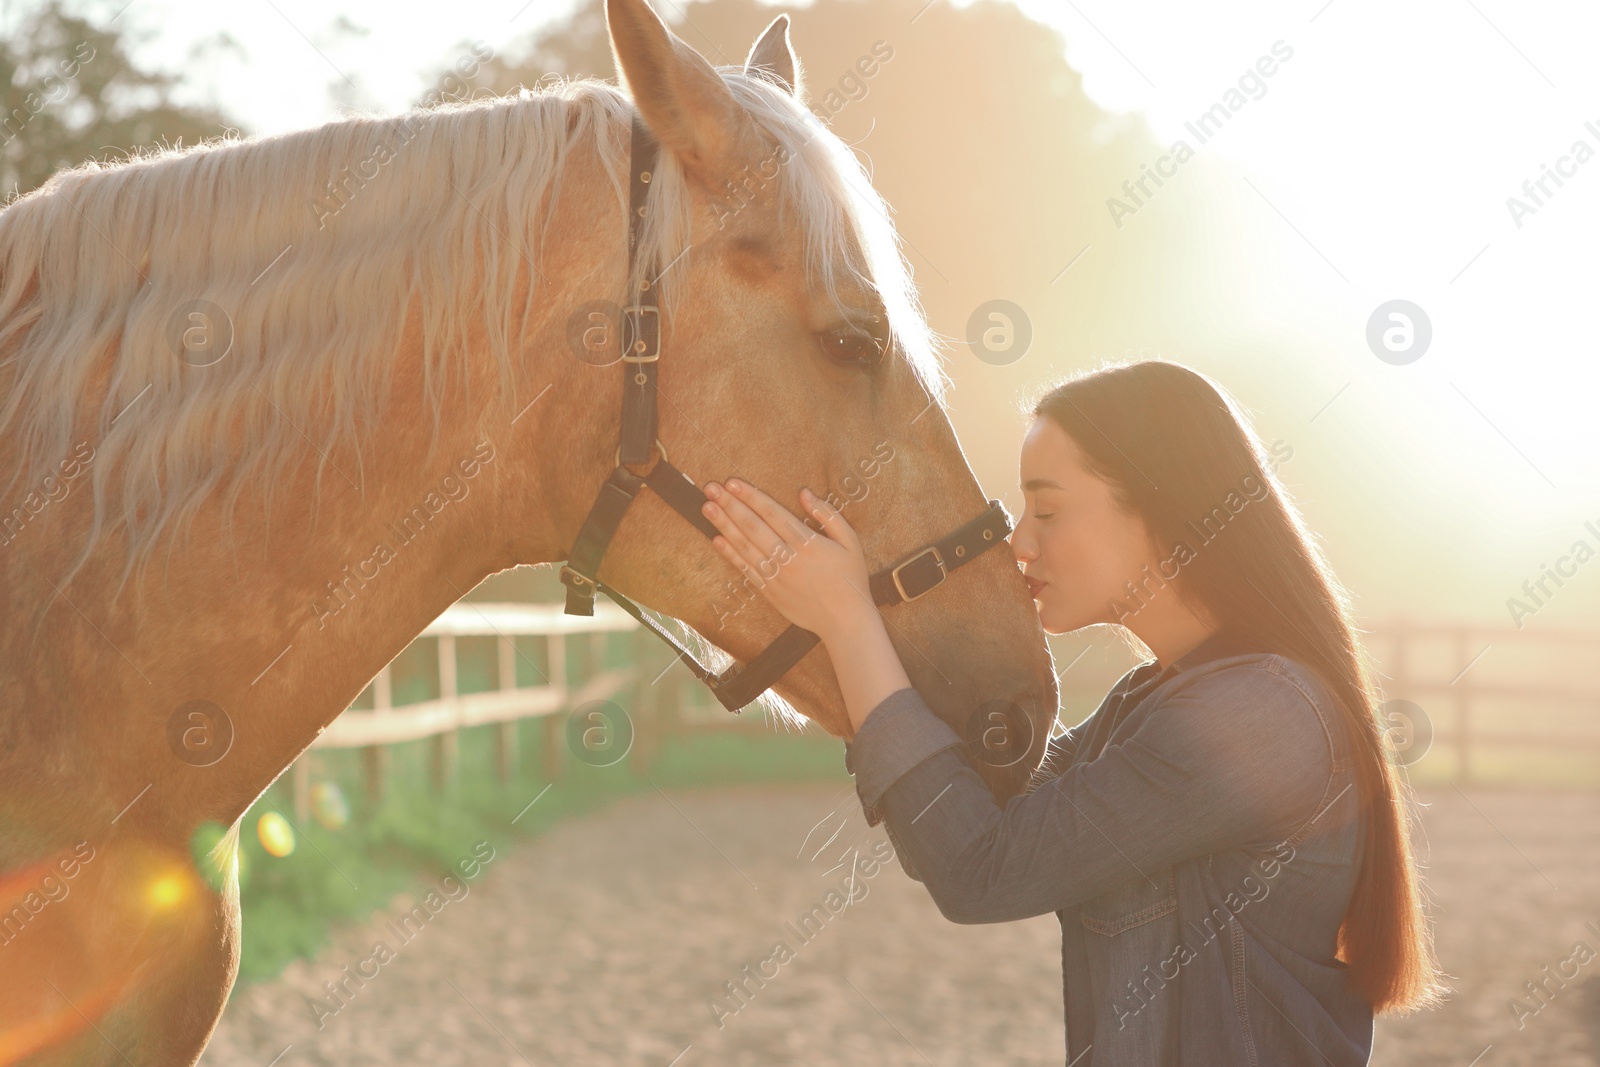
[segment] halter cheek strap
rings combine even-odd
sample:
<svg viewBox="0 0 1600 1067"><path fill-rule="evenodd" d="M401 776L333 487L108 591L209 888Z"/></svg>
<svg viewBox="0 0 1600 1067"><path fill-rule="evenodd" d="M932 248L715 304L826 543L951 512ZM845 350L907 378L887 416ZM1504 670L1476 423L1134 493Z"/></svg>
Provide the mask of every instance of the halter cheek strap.
<svg viewBox="0 0 1600 1067"><path fill-rule="evenodd" d="M792 624L750 662L718 673L700 663L690 651L631 600L598 580L600 563L631 503L647 487L709 539L719 532L700 510L707 498L694 481L670 463L657 434L656 374L660 353L660 312L654 278L643 281L635 303L622 309L623 382L620 441L615 468L603 484L577 536L559 578L566 587L565 614L593 615L596 592L602 592L669 645L728 710L738 713L784 675L820 641L815 633ZM870 586L875 604L888 607L918 599L942 583L950 573L1003 541L1012 528L1009 517L1000 502L990 499L987 510L942 539L871 575ZM647 196L660 148L636 112L633 116L628 238L630 278L637 260L641 228L647 215ZM627 469L651 462L652 450L660 455L645 475Z"/></svg>
<svg viewBox="0 0 1600 1067"><path fill-rule="evenodd" d="M635 302L622 309L622 363L627 374L623 384L619 465L643 465L649 462L651 450L657 439L657 364L660 354L660 311L655 278L643 280ZM638 260L638 247L648 207L648 192L659 156L659 144L634 110L632 121L631 168L629 207L629 253L630 277Z"/></svg>

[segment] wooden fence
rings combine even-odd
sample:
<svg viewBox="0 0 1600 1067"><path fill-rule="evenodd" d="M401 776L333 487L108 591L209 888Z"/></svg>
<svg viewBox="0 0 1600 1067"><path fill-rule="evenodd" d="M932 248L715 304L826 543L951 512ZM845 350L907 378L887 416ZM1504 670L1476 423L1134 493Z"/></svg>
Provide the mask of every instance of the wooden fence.
<svg viewBox="0 0 1600 1067"><path fill-rule="evenodd" d="M1478 753L1497 750L1600 754L1600 689L1594 668L1600 664L1600 634L1503 627L1458 626L1398 620L1379 627L1366 640L1384 674L1383 689L1387 698L1409 700L1423 708L1433 726L1432 745L1450 747L1456 759L1456 777L1465 783L1474 780ZM1516 729L1507 729L1503 720L1515 716Z"/></svg>
<svg viewBox="0 0 1600 1067"><path fill-rule="evenodd" d="M522 719L540 718L545 776L558 778L565 750L565 713L589 701L624 697L636 734L634 763L642 768L667 735L685 731L762 729L755 709L730 717L634 618L603 599L592 617L567 616L559 604L457 603L420 635L437 641L437 697L396 705L391 664L378 673L359 703L333 721L312 748L361 748L368 795L380 799L388 773L389 745L430 738L432 778L441 791L452 789L458 774L458 731L466 727L493 724L496 773L509 778L518 761L518 724ZM1458 780L1473 781L1477 753L1489 748L1600 753L1600 689L1592 668L1600 661L1600 634L1436 624L1397 620L1364 637L1381 672L1385 697L1416 702L1430 721L1432 746L1452 749ZM487 690L462 693L459 682L458 641L476 638L494 640L496 684ZM303 818L309 806L310 761L302 758L290 769L289 784L296 809ZM631 634L627 667L606 666L604 648L612 634ZM1559 713L1551 718L1556 729L1541 728L1528 709L1567 709L1574 722L1595 728L1563 728ZM1485 720L1503 719L1508 704L1525 716L1515 729L1485 727ZM542 638L541 668L518 645L518 639ZM541 675L536 684L524 681L519 664Z"/></svg>
<svg viewBox="0 0 1600 1067"><path fill-rule="evenodd" d="M458 776L460 729L492 724L496 771L502 779L510 777L518 761L519 721L532 718L541 719L544 773L552 780L560 775L565 747L565 713L590 701L625 697L643 750L658 746L661 724L651 712L676 711L696 700L678 691L689 676L636 620L613 604L600 599L593 617L565 615L560 604L457 603L427 627L403 656L426 648L426 638L436 644L436 698L395 704L394 670L401 657L381 670L357 704L337 717L312 745L312 749L361 748L366 789L371 800L381 799L389 771L389 746L410 741L430 739L432 780L444 792L453 788ZM495 649L495 686L483 691L461 692L458 644L469 638L492 639ZM311 760L301 757L291 768L288 782L295 809L302 819L310 810ZM612 634L630 634L629 667L606 667L605 647ZM519 639L542 638L538 653L518 647ZM540 677L531 683L521 676L531 671Z"/></svg>

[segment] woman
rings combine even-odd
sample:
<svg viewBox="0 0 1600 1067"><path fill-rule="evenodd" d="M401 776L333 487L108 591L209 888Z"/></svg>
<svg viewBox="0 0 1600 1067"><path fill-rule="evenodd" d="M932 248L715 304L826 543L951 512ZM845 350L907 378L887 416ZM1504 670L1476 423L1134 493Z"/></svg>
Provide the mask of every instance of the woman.
<svg viewBox="0 0 1600 1067"><path fill-rule="evenodd" d="M1373 691L1338 583L1265 464L1262 447L1225 395L1205 377L1173 363L1150 361L1104 369L1063 382L1038 401L1019 458L1025 509L1010 540L1048 633L1119 624L1154 655L1120 680L1091 717L1051 742L1031 789L1000 808L969 760L987 758L930 711L910 683L869 594L867 565L855 534L837 511L806 489L799 500L827 534L819 537L777 502L738 480L705 486L718 549L734 566L765 574L764 560L786 558L762 592L789 620L818 633L833 662L855 732L845 751L870 822L881 814L908 874L923 882L947 919L964 923L997 922L1055 912L1061 922L1068 1063L1098 1067L1165 1064L1366 1064L1376 1014L1434 1005L1441 993L1405 821L1405 790L1385 752Z"/></svg>

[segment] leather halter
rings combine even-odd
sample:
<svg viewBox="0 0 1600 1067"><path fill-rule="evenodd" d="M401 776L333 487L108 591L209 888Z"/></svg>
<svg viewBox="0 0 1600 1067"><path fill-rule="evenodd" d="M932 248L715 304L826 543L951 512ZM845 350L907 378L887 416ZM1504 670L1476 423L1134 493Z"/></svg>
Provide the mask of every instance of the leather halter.
<svg viewBox="0 0 1600 1067"><path fill-rule="evenodd" d="M622 309L621 336L624 372L620 442L615 469L603 484L559 576L566 589L565 614L593 616L595 593L602 592L668 644L729 711L736 713L755 700L803 658L820 640L817 634L792 624L749 663L732 666L720 674L701 664L686 647L629 599L597 579L600 563L630 504L642 489L648 488L710 539L720 532L700 511L707 498L693 480L670 463L657 435L656 368L660 355L660 312L654 278L642 281L636 302ZM1010 519L1000 502L991 499L987 510L948 535L870 576L870 588L876 605L890 606L918 599L942 583L948 574L1004 540L1011 530ZM629 260L631 277L659 145L635 111L632 122L629 211ZM635 474L627 467L648 464L654 451L660 455L646 475Z"/></svg>

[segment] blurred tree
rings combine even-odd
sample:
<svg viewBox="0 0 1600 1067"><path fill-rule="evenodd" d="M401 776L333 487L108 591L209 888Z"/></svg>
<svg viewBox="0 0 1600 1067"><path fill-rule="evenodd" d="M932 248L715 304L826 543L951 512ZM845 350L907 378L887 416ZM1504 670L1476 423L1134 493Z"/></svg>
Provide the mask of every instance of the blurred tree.
<svg viewBox="0 0 1600 1067"><path fill-rule="evenodd" d="M875 186L889 201L934 329L955 341L946 365L957 385L951 408L969 455L984 481L1004 486L1015 481L1016 397L1076 366L1132 352L1191 352L1204 333L1194 326L1209 296L1193 283L1202 182L1191 172L1119 228L1105 202L1165 152L1139 116L1108 112L1086 95L1060 33L1027 17L1012 4L985 0L958 8L946 0L828 0L776 5L747 0L655 4L680 37L717 65L740 64L764 26L787 10L811 108L868 162ZM616 79L601 0L585 0L570 18L533 32L523 48L509 48L482 65L474 83L500 94L554 76ZM974 311L995 298L1020 306L1032 326L1032 343L1025 358L1004 367L981 361L964 342Z"/></svg>
<svg viewBox="0 0 1600 1067"><path fill-rule="evenodd" d="M173 104L168 95L179 80L175 75L139 69L128 54L125 32L117 28L98 28L86 19L66 12L56 0L35 11L14 36L0 42L0 191L9 198L35 189L57 170L105 155L127 153L164 144L200 141L232 128L218 111Z"/></svg>
<svg viewBox="0 0 1600 1067"><path fill-rule="evenodd" d="M613 60L605 18L603 0L584 0L570 17L529 34L524 45L486 61L470 82L477 88L486 88L498 94L511 92L522 86L531 88L551 76L573 78L582 77L613 78Z"/></svg>
<svg viewBox="0 0 1600 1067"><path fill-rule="evenodd" d="M1123 183L1141 183L1176 146L1158 141L1141 115L1106 111L1084 93L1081 76L1066 62L1066 39L1002 0L980 0L957 8L948 0L819 0L773 4L760 0L650 0L682 39L720 66L741 63L762 27L787 10L813 110L870 163L874 183L890 204L933 327L949 339L950 415L980 483L1018 512L1017 447L1024 419L1018 410L1043 386L1104 359L1155 356L1181 361L1219 379L1254 416L1264 440L1283 439L1295 448L1295 460L1280 473L1293 489L1305 484L1307 517L1334 550L1335 569L1366 594L1364 611L1373 617L1439 600L1441 588L1455 589L1458 602L1500 610L1503 595L1462 577L1482 570L1445 516L1461 513L1429 506L1400 467L1379 455L1395 438L1347 439L1307 420L1340 386L1351 343L1363 360L1359 330L1326 339L1305 328L1307 309L1267 300L1253 280L1275 268L1280 223L1221 150L1190 141L1183 165L1134 201ZM476 85L500 93L553 76L615 78L601 0L582 0L570 18L547 25L481 66ZM983 360L965 341L993 299L1019 307L1032 329L1032 346L1004 366ZM1435 536L1406 543L1391 536L1396 515ZM1113 215L1111 198L1138 208ZM1220 69L1217 91L1227 88L1232 72ZM1353 461L1352 446L1372 449Z"/></svg>

